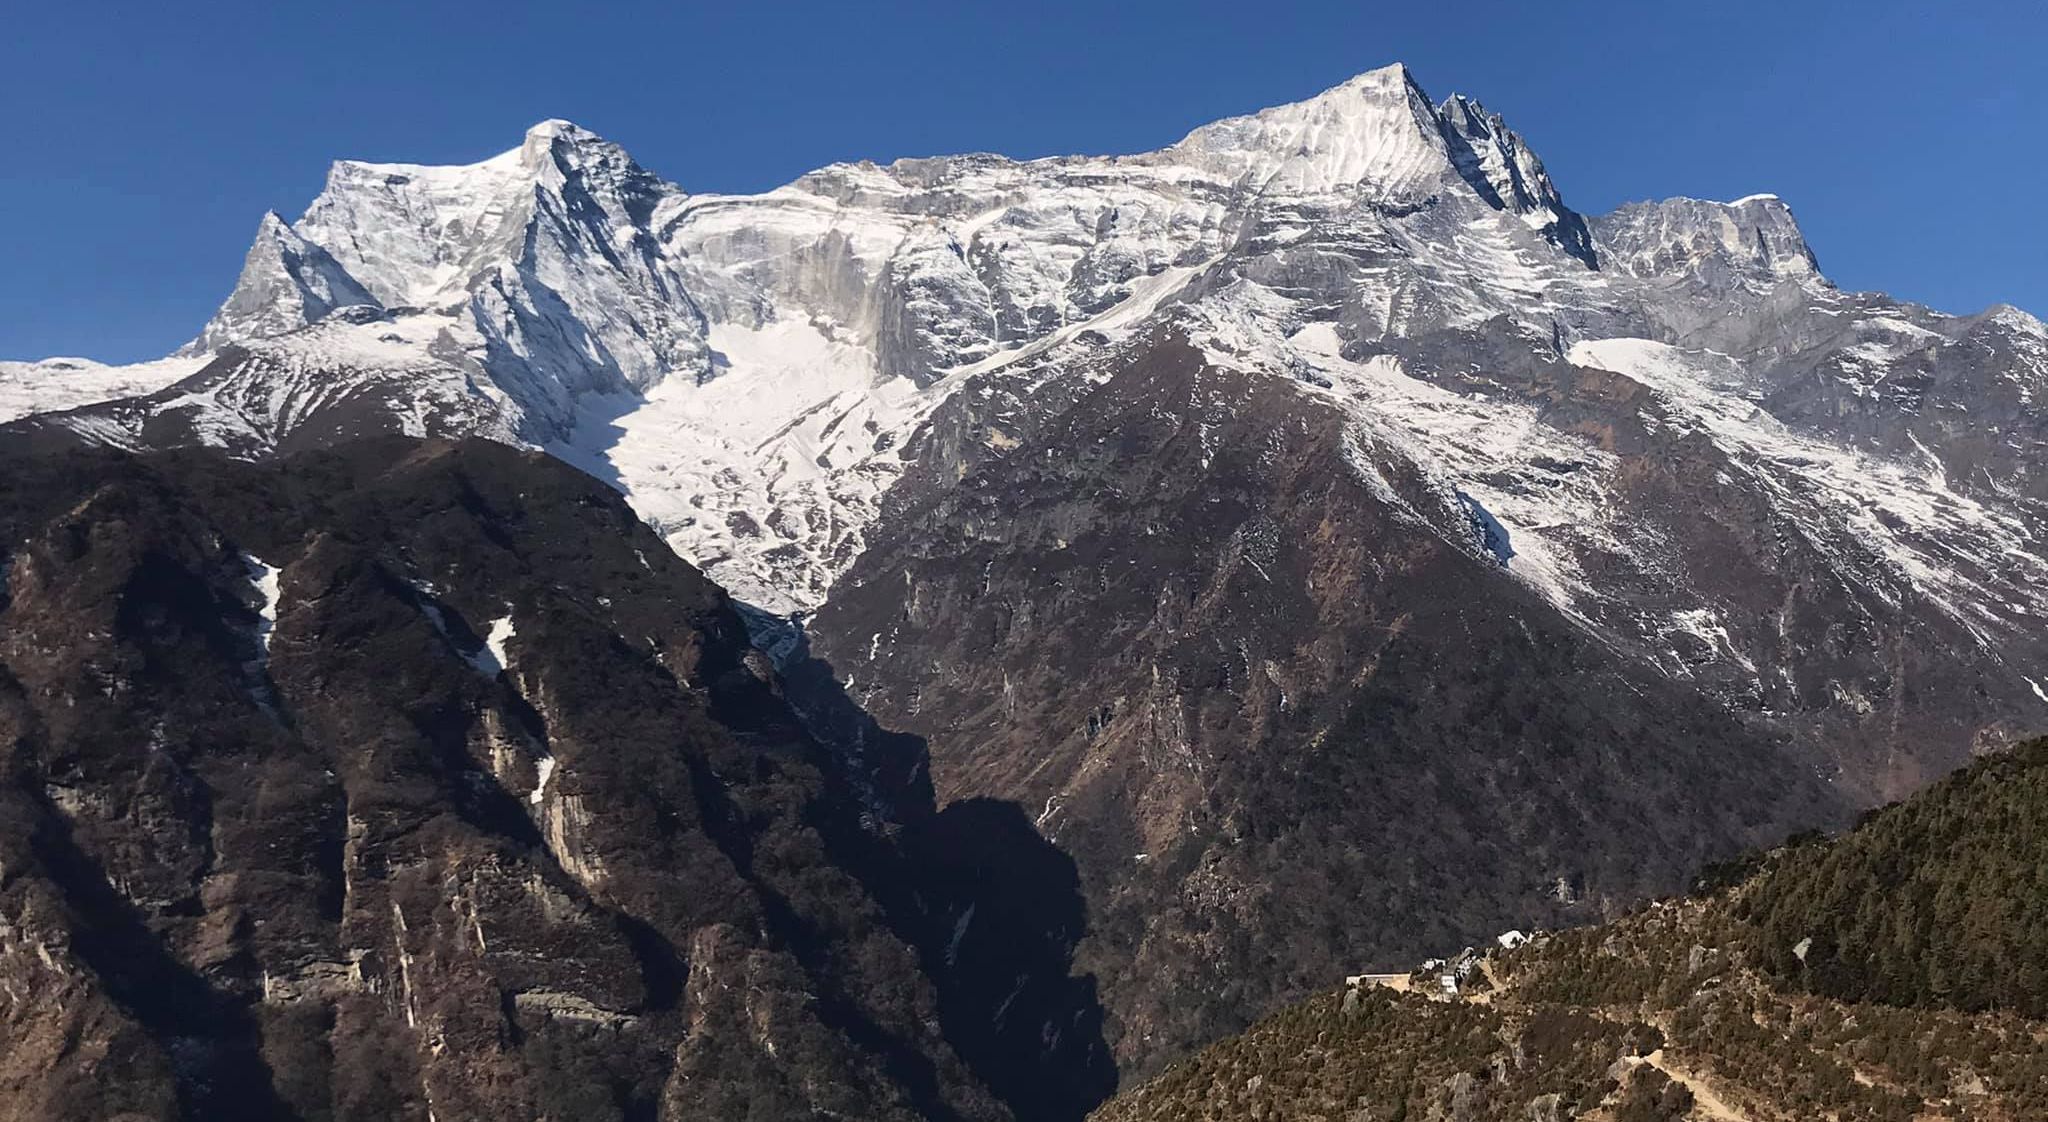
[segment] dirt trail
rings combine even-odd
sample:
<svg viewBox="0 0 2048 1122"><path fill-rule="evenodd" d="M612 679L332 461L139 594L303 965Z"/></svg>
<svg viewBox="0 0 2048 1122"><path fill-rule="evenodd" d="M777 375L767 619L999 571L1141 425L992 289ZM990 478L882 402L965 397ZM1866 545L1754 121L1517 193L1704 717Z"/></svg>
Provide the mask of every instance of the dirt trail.
<svg viewBox="0 0 2048 1122"><path fill-rule="evenodd" d="M1506 994L1507 988L1495 973L1491 959L1480 959L1479 970L1487 985L1486 989L1478 993L1469 995L1469 999L1484 1004L1491 1004L1496 994Z"/></svg>
<svg viewBox="0 0 2048 1122"><path fill-rule="evenodd" d="M1640 1062L1650 1065L1689 1090L1695 1099L1694 1115L1716 1122L1750 1122L1749 1118L1722 1099L1701 1079L1690 1072L1671 1063L1660 1048L1641 1058Z"/></svg>
<svg viewBox="0 0 2048 1122"><path fill-rule="evenodd" d="M1646 1056L1626 1057L1631 1064L1648 1064L1690 1091L1694 1100L1694 1107L1687 1117L1704 1122L1752 1122L1749 1116L1728 1103L1700 1076L1675 1064L1666 1057L1663 1049L1659 1048ZM1490 1005L1496 996L1505 996L1512 990L1515 979L1512 975L1505 981L1497 974L1490 958L1479 961L1479 970L1489 985L1484 991L1458 993L1456 999ZM1405 975L1362 975L1357 979L1367 985L1379 985L1398 990L1409 990L1409 978ZM1595 1010L1596 1016L1611 1017L1608 1011ZM1667 1026L1660 1024L1659 1028L1668 1030Z"/></svg>

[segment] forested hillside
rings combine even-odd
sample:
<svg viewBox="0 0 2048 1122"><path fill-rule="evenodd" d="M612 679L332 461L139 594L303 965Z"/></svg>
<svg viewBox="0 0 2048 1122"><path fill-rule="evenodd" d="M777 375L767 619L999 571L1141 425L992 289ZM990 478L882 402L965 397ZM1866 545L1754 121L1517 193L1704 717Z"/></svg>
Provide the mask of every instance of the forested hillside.
<svg viewBox="0 0 2048 1122"><path fill-rule="evenodd" d="M1830 997L1967 1010L2004 1010L2035 1018L2048 1017L2048 737L1963 770L1920 797L1875 813L1854 832L1831 844L1796 847L1781 855L1736 910L1750 926L1757 963L1778 979Z"/></svg>
<svg viewBox="0 0 2048 1122"><path fill-rule="evenodd" d="M1587 1119L1595 1121L1900 1122L1933 1118L2015 1122L2048 1118L2048 1030L2041 933L2048 930L2048 740L2037 740L1975 764L1911 800L1875 813L1840 839L1808 838L1711 872L1693 898L1659 903L1614 923L1551 934L1474 958L1455 996L1444 993L1438 966L1406 978L1370 979L1279 1013L1118 1098L1095 1116L1104 1122L1256 1118L1372 1122Z"/></svg>

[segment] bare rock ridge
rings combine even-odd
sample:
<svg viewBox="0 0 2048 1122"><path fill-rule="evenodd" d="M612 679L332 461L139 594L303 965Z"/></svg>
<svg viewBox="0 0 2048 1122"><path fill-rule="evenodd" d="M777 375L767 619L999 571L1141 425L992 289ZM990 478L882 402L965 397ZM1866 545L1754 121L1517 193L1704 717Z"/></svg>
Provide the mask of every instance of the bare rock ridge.
<svg viewBox="0 0 2048 1122"><path fill-rule="evenodd" d="M1405 961L1419 948L1523 924L1597 918L1681 882L1699 860L1895 797L2048 721L2048 327L2014 307L1956 316L1829 283L1784 200L1663 200L1580 216L1522 134L1468 97L1431 98L1404 67L1390 65L1293 103L1205 125L1153 153L1020 161L980 154L829 166L760 196L690 194L583 128L545 121L503 156L461 167L343 161L298 220L266 219L238 289L184 355L131 371L57 363L0 365L7 439L23 446L207 447L252 461L377 435L476 436L546 451L610 484L675 552L800 635L806 715L852 707L925 744L935 804L1010 803L1074 861L1086 924L1073 954L1101 982L1102 1034L1126 1079L1146 1074L1345 968ZM844 779L886 816L894 783L883 752ZM816 734L867 761L860 723L808 717ZM990 902L964 929L963 948L989 937Z"/></svg>
<svg viewBox="0 0 2048 1122"><path fill-rule="evenodd" d="M7 751L0 814L0 1119L283 1119L846 1117L933 1119L1076 1118L1115 1086L1091 987L1066 969L1082 920L1072 864L1029 831L1020 809L985 800L941 812L899 784L887 822L866 818L831 747L809 735L725 594L663 548L611 491L547 457L478 442L460 446L386 439L256 466L199 453L135 457L97 453L8 460L0 512L9 545L0 626L0 725ZM921 767L922 742L888 738L898 773ZM976 913L1005 931L998 941L971 927ZM1003 883L1011 904L988 904L989 883Z"/></svg>

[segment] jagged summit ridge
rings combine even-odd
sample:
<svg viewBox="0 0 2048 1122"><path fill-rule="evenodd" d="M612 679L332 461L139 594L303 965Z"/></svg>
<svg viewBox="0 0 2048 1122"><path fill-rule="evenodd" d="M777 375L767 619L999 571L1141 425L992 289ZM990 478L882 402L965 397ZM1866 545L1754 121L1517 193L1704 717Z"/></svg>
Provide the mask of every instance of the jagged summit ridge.
<svg viewBox="0 0 2048 1122"><path fill-rule="evenodd" d="M1499 115L1461 94L1454 94L1436 110L1451 144L1453 159L1466 180L1496 201L1496 205L1519 214L1572 256L1595 268L1598 263L1585 220L1566 206L1539 158Z"/></svg>
<svg viewBox="0 0 2048 1122"><path fill-rule="evenodd" d="M610 317L601 339L545 328L540 336L566 336L559 367L601 366L574 384L644 386L681 368L700 380L715 374L715 359L678 337L692 332L666 312L739 296L736 318L759 319L768 301L714 282L701 294L684 289L691 247L681 228L696 210L740 200L699 201L636 165L623 149L566 120L549 119L529 129L520 147L476 164L445 167L341 160L293 232L332 255L341 276L296 278L299 289L358 287L386 307L452 308L486 290L525 254L550 256L527 235L541 224L542 241L569 239L612 271L637 274L621 297L642 314ZM1131 187L1150 177L1189 191L1267 199L1335 194L1389 208L1427 208L1449 189L1509 213L1583 265L1598 265L1587 222L1567 207L1533 152L1499 117L1461 94L1434 104L1405 66L1396 64L1360 75L1308 99L1198 128L1170 148L1127 159L1015 162L973 157L829 168L765 199L796 192L832 196L832 202L931 213L931 189L951 185L953 198L997 187L1014 196L1023 185L987 181L1024 177L1044 163L1097 180L1112 169ZM870 286L879 274L927 289L894 304L873 298L831 313L870 337L883 371L929 382L934 370L971 362L1128 296L1128 279L1214 248L1243 220L1230 215L1203 217L1207 235L1186 239L1187 215L1161 214L1154 200L1143 215L1170 228L1130 231L1154 246L1117 246L1105 273L1058 245L1052 263L1014 260L995 239L1023 206L968 217L964 228L888 230L888 246L855 246L855 231L836 230ZM1618 263L1632 273L1695 260L1666 246L1644 249L1624 231L1616 233ZM240 332L256 338L318 317L285 310ZM502 295L483 310L503 319L546 303ZM233 332L214 324L202 343L217 348ZM899 251L905 260L878 271L872 258ZM245 306L264 302L260 292L230 297ZM1063 278L1066 294L1047 291Z"/></svg>

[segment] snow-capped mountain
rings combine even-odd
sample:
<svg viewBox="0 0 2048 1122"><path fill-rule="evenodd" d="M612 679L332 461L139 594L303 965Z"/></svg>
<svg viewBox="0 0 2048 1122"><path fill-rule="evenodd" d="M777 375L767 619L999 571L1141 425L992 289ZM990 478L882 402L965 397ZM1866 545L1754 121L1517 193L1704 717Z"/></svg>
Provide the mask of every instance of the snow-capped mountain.
<svg viewBox="0 0 2048 1122"><path fill-rule="evenodd" d="M1782 199L1662 200L1588 218L1573 211L1522 136L1470 98L1434 99L1394 65L1295 103L1207 125L1156 153L1017 161L987 154L832 166L759 196L692 195L576 125L544 121L513 151L469 167L340 162L301 219L265 216L234 293L185 351L143 371L0 367L23 439L139 448L201 443L253 458L371 432L482 436L544 449L614 484L677 551L755 605L810 616L815 647L886 724L929 736L940 794L1013 799L1074 853L1102 924L1146 932L1095 949L1121 1057L1142 1067L1226 1023L1178 1004L1307 910L1382 952L1414 927L1363 928L1340 888L1385 871L1331 866L1297 893L1246 854L1297 863L1302 846L1373 852L1405 828L1400 808L1363 822L1348 799L1429 768L1543 760L1458 802L1436 775L1433 813L1498 812L1501 836L1399 835L1424 862L1380 901L1390 916L1445 867L1483 859L1488 874L1445 889L1476 928L1657 888L1714 847L1894 793L2048 718L2048 327L2013 307L1959 317L1830 284ZM1330 797L1324 757L1289 755L1350 737L1392 752ZM1323 943L1252 985L1283 997ZM1508 694L1440 696L1482 669ZM1194 971L1173 994L1133 963ZM1213 1011L1259 1005L1218 992Z"/></svg>
<svg viewBox="0 0 2048 1122"><path fill-rule="evenodd" d="M1370 72L1306 101L1201 127L1173 147L1140 156L1013 161L985 155L829 167L761 197L693 196L636 165L622 149L562 120L538 124L515 151L462 168L342 161L297 223L266 214L234 292L183 355L213 358L200 379L153 399L62 421L107 442L156 445L190 438L254 455L377 424L415 432L477 432L547 448L616 480L676 547L743 595L778 610L813 608L861 546L879 500L903 471L905 444L939 399L1027 358L1040 364L1170 313L1190 318L1243 354L1313 369L1345 346L1403 351L1395 342L1505 318L1539 353L1564 358L1580 343L1627 336L1729 354L1768 383L1827 354L1863 369L1969 335L1973 323L1906 308L1870 310L1826 286L1786 206L1767 194L1725 205L1688 199L1630 206L1590 223L1568 209L1537 158L1501 118L1461 95L1433 105L1402 66ZM2002 312L2013 359L2043 345L2038 322ZM37 412L79 405L55 377ZM1405 355L1390 377L1427 386L1417 355ZM2020 393L2041 377L2037 353L2012 371Z"/></svg>
<svg viewBox="0 0 2048 1122"><path fill-rule="evenodd" d="M1391 434L1500 520L1527 575L1565 608L1590 591L1571 557L1607 508L1597 476L1515 495L1478 480L1505 451L1491 440L1469 455L1432 420L1450 411L1468 431L1517 420L1481 396L1440 390L1436 360L1415 341L1495 323L1526 340L1531 356L1580 360L1643 379L1682 409L1727 406L1776 422L1799 397L1840 399L1791 411L1772 440L1738 439L1752 454L1789 440L1790 472L1848 489L1898 476L1917 501L1826 508L1927 585L1947 583L1956 535L1979 560L2030 565L2022 504L2048 495L2026 449L2041 436L2030 398L2043 379L2041 324L2011 308L1962 319L1833 291L1777 197L1633 204L1590 223L1568 209L1537 158L1501 118L1461 95L1433 105L1402 66L1370 72L1306 101L1204 126L1170 148L1134 157L1014 161L983 155L830 167L761 197L694 196L637 166L620 148L564 121L543 122L509 153L463 168L341 161L301 220L265 215L235 291L184 354L215 357L200 379L150 400L61 421L109 442L153 444L192 438L250 455L376 424L416 432L476 432L544 447L616 481L675 546L744 596L776 610L814 608L859 549L914 435L940 399L1025 361L1041 366L1169 315L1239 363L1328 380L1382 438ZM1955 402L1919 401L1921 376L1889 382L1903 368L1980 366L1994 367L1961 387L2001 396L2017 433L1972 432L1968 465L1943 462ZM1839 429L1885 393L1907 395L1855 431ZM79 404L55 377L39 411ZM2007 598L1993 588L1974 607L2004 621ZM1387 353L1370 374L1352 370L1367 351ZM1830 453L1798 445L1805 427ZM1650 339L1676 351L1602 340Z"/></svg>

